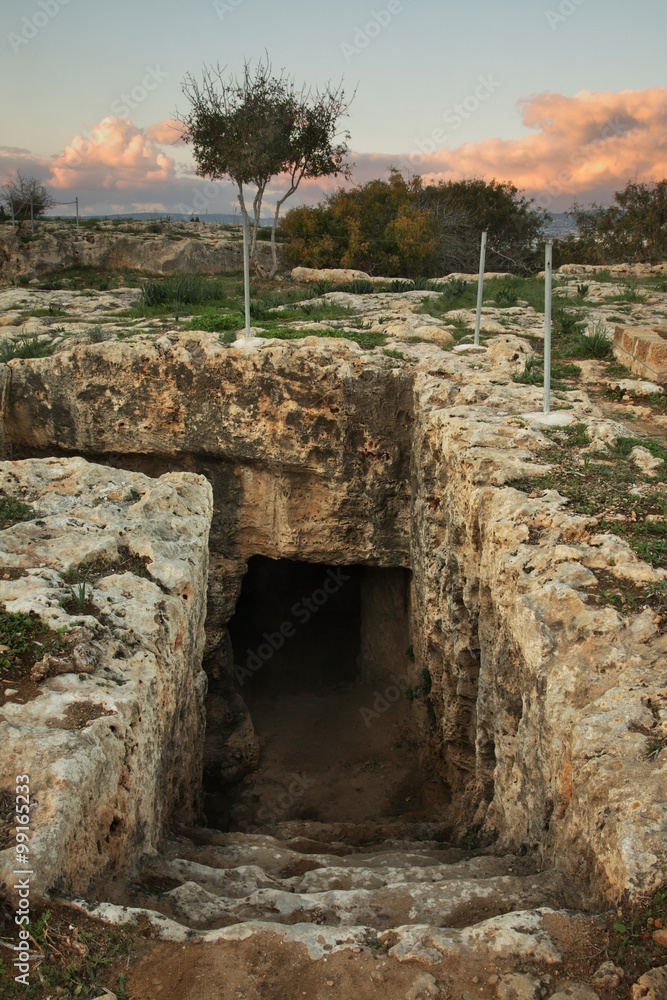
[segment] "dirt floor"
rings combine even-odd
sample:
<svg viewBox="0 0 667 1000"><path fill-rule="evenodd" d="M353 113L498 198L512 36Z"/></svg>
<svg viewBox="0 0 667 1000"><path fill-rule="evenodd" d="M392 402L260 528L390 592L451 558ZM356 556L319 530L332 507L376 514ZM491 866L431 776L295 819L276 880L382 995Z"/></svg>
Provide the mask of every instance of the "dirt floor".
<svg viewBox="0 0 667 1000"><path fill-rule="evenodd" d="M273 935L261 935L245 942L221 945L156 945L127 976L128 993L136 1000L321 1000L336 998L345 1000L426 1000L436 996L450 1000L496 1000L498 979L505 973L523 971L502 961L482 962L473 957L463 961L427 967L416 961L402 962L369 949L347 949L316 961L310 960L305 946L282 942ZM525 970L542 978L550 993L569 982L589 982L594 971L604 959L606 934L595 922L582 918L566 921L555 919L550 931L566 956L564 965L557 972L546 967L526 966Z"/></svg>
<svg viewBox="0 0 667 1000"><path fill-rule="evenodd" d="M403 694L376 717L363 719L361 709L372 709L378 690L374 685L357 683L332 692L305 692L247 699L262 749L259 768L233 790L233 828L246 830L291 819L360 823L390 819L439 821L449 801L448 789L436 776L424 769L417 730L418 709Z"/></svg>

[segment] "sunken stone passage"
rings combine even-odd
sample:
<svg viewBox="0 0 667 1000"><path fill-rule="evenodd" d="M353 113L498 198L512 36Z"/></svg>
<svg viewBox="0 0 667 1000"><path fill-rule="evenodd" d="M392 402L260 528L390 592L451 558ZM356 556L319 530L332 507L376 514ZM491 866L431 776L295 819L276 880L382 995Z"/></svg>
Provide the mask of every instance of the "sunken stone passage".
<svg viewBox="0 0 667 1000"><path fill-rule="evenodd" d="M35 636L49 652L32 656L33 665L17 656L6 668L14 683L4 687L0 712L0 787L14 799L13 775L30 776L31 814L32 897L85 892L97 878L130 868L143 853L154 851L171 822L194 823L199 817L206 675L202 670L208 535L212 506L210 485L201 476L177 472L154 479L73 458L0 462L0 493L23 505L21 520L0 532L0 602L7 612L29 615L42 626ZM11 894L16 851L12 828L0 826L0 883Z"/></svg>
<svg viewBox="0 0 667 1000"><path fill-rule="evenodd" d="M518 337L499 335L469 357L428 344L415 344L409 365L395 367L345 341L268 342L248 353L199 334L180 334L149 341L75 346L50 358L10 362L6 396L6 446L12 454L78 453L153 475L178 468L206 475L214 490L205 663L211 679L232 685L234 657L228 629L252 557L411 572L408 627L415 659L401 665L412 688L420 687L421 737L430 759L452 794L439 824L460 844L467 836L491 851L527 853L567 873L575 905L596 906L659 887L667 864L667 778L665 761L646 758L647 739L667 725L666 640L647 609L625 615L590 599L602 570L621 581L660 583L666 574L643 563L619 537L597 533L595 519L568 513L565 500L553 490L531 498L510 483L545 472L539 453L547 447L539 388L512 382L532 348ZM592 448L602 452L629 430L605 418L583 391L564 393L569 409L557 415L561 423L585 423ZM237 758L228 760L230 780L254 770L261 749L237 688L224 739L236 746Z"/></svg>

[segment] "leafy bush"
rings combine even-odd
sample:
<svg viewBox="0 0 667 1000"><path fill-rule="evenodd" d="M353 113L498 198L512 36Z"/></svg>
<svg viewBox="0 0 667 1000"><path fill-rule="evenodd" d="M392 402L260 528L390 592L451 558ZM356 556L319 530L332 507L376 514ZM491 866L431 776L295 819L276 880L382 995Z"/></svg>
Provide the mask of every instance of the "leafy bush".
<svg viewBox="0 0 667 1000"><path fill-rule="evenodd" d="M615 192L614 203L609 208L595 204L586 209L576 205L570 214L575 215L578 232L555 243L555 266L566 263L612 264L626 262L658 262L667 259L667 227L665 221L667 206L667 177L655 183L628 182L624 190Z"/></svg>
<svg viewBox="0 0 667 1000"><path fill-rule="evenodd" d="M506 270L509 257L514 268L523 272L536 269L541 255L540 243L546 216L510 184L474 179L424 186L421 177L406 178L397 170L392 170L388 180L372 180L357 188L339 190L314 207L303 206L293 209L286 215L281 229L287 261L292 265L359 268L369 273L425 279L453 271L475 271L478 265L480 232L485 229L489 232L489 255L499 254L496 265Z"/></svg>

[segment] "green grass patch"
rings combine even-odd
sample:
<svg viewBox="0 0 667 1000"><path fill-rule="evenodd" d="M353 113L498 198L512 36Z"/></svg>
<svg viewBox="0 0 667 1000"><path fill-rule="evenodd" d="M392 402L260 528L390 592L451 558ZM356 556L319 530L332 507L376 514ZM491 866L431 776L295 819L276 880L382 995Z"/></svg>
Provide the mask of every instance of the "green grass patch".
<svg viewBox="0 0 667 1000"><path fill-rule="evenodd" d="M238 330L244 327L245 323L244 317L240 313L207 311L196 316L188 323L187 329L208 332L215 332L219 333Z"/></svg>
<svg viewBox="0 0 667 1000"><path fill-rule="evenodd" d="M25 359L47 357L53 353L53 348L48 341L39 341L37 336L33 336L20 339L14 342L5 341L0 346L0 363L5 363L13 359Z"/></svg>
<svg viewBox="0 0 667 1000"><path fill-rule="evenodd" d="M34 510L28 505L10 496L2 496L0 499L0 530L8 528L17 523L30 520L37 516Z"/></svg>
<svg viewBox="0 0 667 1000"><path fill-rule="evenodd" d="M27 317L32 317L39 318L57 316L66 316L66 311L58 307L53 306L49 306L45 308L37 308L26 311L24 315Z"/></svg>
<svg viewBox="0 0 667 1000"><path fill-rule="evenodd" d="M570 427L545 432L551 439L551 446L540 454L541 460L552 465L552 469L544 475L515 483L517 488L527 491L554 489L569 499L572 510L576 513L599 518L597 532L615 534L625 539L639 557L655 567L667 568L667 461L659 471L655 479L646 476L630 458L631 450L639 444L657 457L667 459L667 447L652 439L621 438L612 452L599 455L580 455L580 448L589 442L581 424ZM641 496L629 492L635 484L643 487Z"/></svg>
<svg viewBox="0 0 667 1000"><path fill-rule="evenodd" d="M632 982L651 967L665 965L666 951L652 940L652 932L659 927L667 927L667 885L654 894L650 900L643 900L631 906L624 906L614 921L611 930L609 952L617 962L623 965L628 981Z"/></svg>
<svg viewBox="0 0 667 1000"><path fill-rule="evenodd" d="M298 330L290 327L277 327L264 330L258 336L269 339L296 340L311 336L315 336L323 338L330 338L353 340L366 350L384 346L386 342L386 337L383 333L366 330L350 331L331 328L327 329L319 328Z"/></svg>
<svg viewBox="0 0 667 1000"><path fill-rule="evenodd" d="M384 348L382 352L385 356L401 360L405 359L405 355L401 351L394 349Z"/></svg>

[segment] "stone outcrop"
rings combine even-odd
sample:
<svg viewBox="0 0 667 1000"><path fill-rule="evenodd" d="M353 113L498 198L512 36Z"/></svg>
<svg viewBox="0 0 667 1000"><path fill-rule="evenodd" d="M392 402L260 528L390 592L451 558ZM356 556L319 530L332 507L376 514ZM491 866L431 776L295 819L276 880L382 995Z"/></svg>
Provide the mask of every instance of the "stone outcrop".
<svg viewBox="0 0 667 1000"><path fill-rule="evenodd" d="M0 491L33 508L34 516L0 532L0 602L7 611L33 615L53 632L63 629L62 650L37 662L26 688L10 688L0 712L0 787L14 799L14 774L30 776L30 842L32 902L51 893L82 893L99 877L127 869L146 851L156 850L170 822L195 822L200 810L206 676L201 667L208 558L207 544L212 507L210 486L203 477L180 471L157 478L88 463L80 458L52 459L0 463ZM1 829L0 880L5 891L14 884L15 842L11 827ZM71 581L83 579L87 603L78 607ZM3 680L12 679L12 666L3 668Z"/></svg>
<svg viewBox="0 0 667 1000"><path fill-rule="evenodd" d="M586 424L594 446L603 449L628 430L605 419L582 391L564 393L568 409L543 419L540 389L511 382L531 349L516 336L499 336L466 357L425 342L411 347L411 365L389 366L384 358L342 341L265 342L253 351L239 352L203 334L180 335L158 341L73 347L52 358L12 362L6 412L9 446L20 450L79 452L154 473L177 467L205 473L213 485L215 511L211 536L210 649L219 648L246 558L255 554L327 563L409 567L413 573L414 680L428 670L435 721L428 740L453 793L449 825L503 851L535 852L568 873L586 905L656 888L664 876L667 849L660 833L667 817L665 764L645 757L647 735L665 724L665 643L648 610L625 615L588 599L601 569L621 580L660 582L664 575L645 564L616 536L596 534L594 519L570 514L557 492L529 498L508 483L544 471L538 456L549 440L541 432L550 422ZM253 748L241 739L241 768Z"/></svg>
<svg viewBox="0 0 667 1000"><path fill-rule="evenodd" d="M410 279L399 279L376 276L372 276L361 270L349 268L324 268L294 267L291 272L291 276L294 281L306 283L316 283L323 280L337 285L359 280L376 284L390 283L397 280L409 287L414 287L414 282Z"/></svg>
<svg viewBox="0 0 667 1000"><path fill-rule="evenodd" d="M663 383L667 383L667 326L640 326L616 327L614 333L614 354L619 361L637 375Z"/></svg>
<svg viewBox="0 0 667 1000"><path fill-rule="evenodd" d="M654 264L644 263L633 264L625 262L611 265L565 264L557 269L557 273L567 276L588 275L593 275L603 272L608 272L614 277L647 277L667 274L667 261Z"/></svg>
<svg viewBox="0 0 667 1000"><path fill-rule="evenodd" d="M23 242L17 233L7 228L0 234L0 283L12 282L23 276L38 277L47 272L58 271L70 267L88 267L109 270L130 269L153 273L196 272L210 274L240 271L243 266L242 241L230 239L228 234L209 235L206 231L194 238L164 235L152 236L86 230L77 232L42 233L35 241ZM270 244L258 242L258 254L268 265L271 255Z"/></svg>

